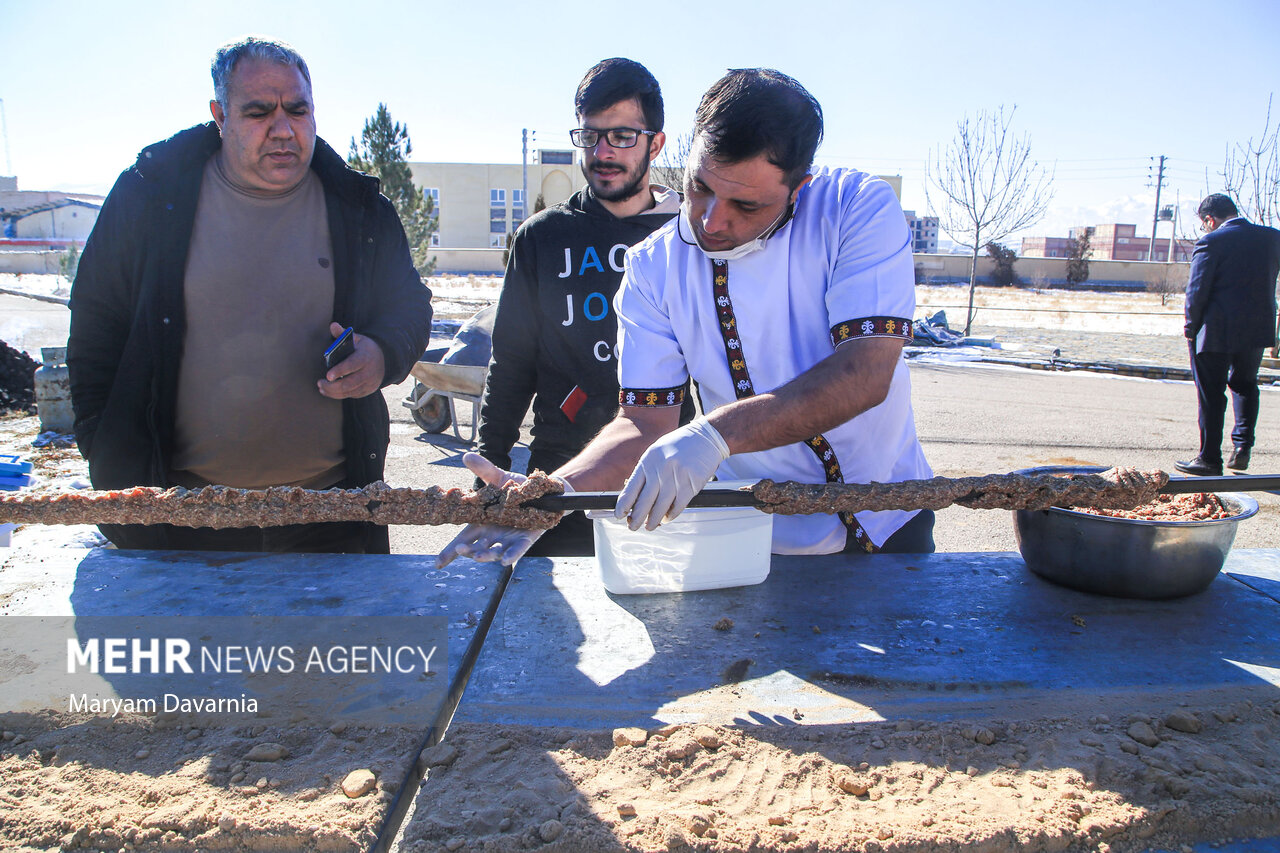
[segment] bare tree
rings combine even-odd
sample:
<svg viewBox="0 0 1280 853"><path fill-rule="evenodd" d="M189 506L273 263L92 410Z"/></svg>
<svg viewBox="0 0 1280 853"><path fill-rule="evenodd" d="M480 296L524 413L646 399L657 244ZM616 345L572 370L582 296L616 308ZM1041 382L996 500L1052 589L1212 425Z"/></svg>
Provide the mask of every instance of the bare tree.
<svg viewBox="0 0 1280 853"><path fill-rule="evenodd" d="M1189 269L1185 266L1169 263L1156 263L1148 265L1145 275L1145 289L1149 292L1160 295L1162 307L1166 305L1169 297L1175 294L1184 294L1186 290Z"/></svg>
<svg viewBox="0 0 1280 853"><path fill-rule="evenodd" d="M971 253L968 312L964 332L969 335L974 317L974 298L979 251L989 242L997 242L1033 224L1042 218L1052 198L1053 173L1047 173L1031 156L1029 136L1011 136L1010 129L1016 106L1006 112L1002 105L993 114L981 110L972 122L966 117L957 123L957 134L945 151L930 157L926 164L926 202L939 217L941 227L960 245L967 247ZM933 197L929 192L930 182L937 189ZM933 204L934 196L941 204Z"/></svg>
<svg viewBox="0 0 1280 853"><path fill-rule="evenodd" d="M693 142L693 132L689 131L674 138L668 137L667 143L652 169L655 182L679 191L683 191L683 179L686 166Z"/></svg>
<svg viewBox="0 0 1280 853"><path fill-rule="evenodd" d="M1245 144L1237 143L1227 150L1222 174L1226 190L1239 204L1242 213L1255 222L1273 227L1280 226L1280 121L1274 127L1271 122L1272 95L1269 99L1263 131L1257 141L1252 136Z"/></svg>

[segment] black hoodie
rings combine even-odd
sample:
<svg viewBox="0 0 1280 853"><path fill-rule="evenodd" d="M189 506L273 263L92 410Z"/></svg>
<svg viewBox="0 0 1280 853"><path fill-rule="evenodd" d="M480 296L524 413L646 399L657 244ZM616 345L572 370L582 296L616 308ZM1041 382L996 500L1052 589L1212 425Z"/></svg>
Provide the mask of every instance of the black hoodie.
<svg viewBox="0 0 1280 853"><path fill-rule="evenodd" d="M622 276L625 251L673 218L678 200L676 193L661 187L658 208L624 219L615 218L586 187L564 202L533 215L517 232L512 243L493 334L493 350L479 424L479 453L499 467L510 470L510 451L518 439L520 426L532 399L534 418L529 469L553 470L578 453L619 411L616 349L617 325L612 302Z"/></svg>

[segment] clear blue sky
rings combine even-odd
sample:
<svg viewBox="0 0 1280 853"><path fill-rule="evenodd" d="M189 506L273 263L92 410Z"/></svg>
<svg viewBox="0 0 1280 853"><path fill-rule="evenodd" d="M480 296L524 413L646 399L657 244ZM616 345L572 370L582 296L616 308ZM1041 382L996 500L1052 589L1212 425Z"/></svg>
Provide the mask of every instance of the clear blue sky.
<svg viewBox="0 0 1280 853"><path fill-rule="evenodd" d="M665 90L668 134L687 131L700 93L729 67L772 66L798 79L824 104L828 131L818 162L904 176L903 207L924 212L924 163L953 137L957 120L980 109L1016 105L1015 129L1029 133L1035 158L1056 170L1056 196L1048 217L1027 233L1062 234L1074 223L1134 222L1149 235L1155 190L1147 187L1149 156L1169 156L1168 202L1180 193L1184 218L1221 169L1226 145L1261 134L1269 94L1280 89L1280 4L1272 0L1137 2L1086 0L1054 4L941 0L891 3L738 0L726 3L651 2L627 3L507 2L238 2L68 2L51 5L24 0L0 0L0 90L9 146L0 152L0 173L17 173L20 188L105 192L141 147L209 117L209 61L218 44L253 31L292 41L312 68L319 133L344 154L380 100L410 129L416 160L519 163L522 128L537 129L537 144L562 148L573 125L572 92L585 69L604 56L624 55L648 65Z"/></svg>

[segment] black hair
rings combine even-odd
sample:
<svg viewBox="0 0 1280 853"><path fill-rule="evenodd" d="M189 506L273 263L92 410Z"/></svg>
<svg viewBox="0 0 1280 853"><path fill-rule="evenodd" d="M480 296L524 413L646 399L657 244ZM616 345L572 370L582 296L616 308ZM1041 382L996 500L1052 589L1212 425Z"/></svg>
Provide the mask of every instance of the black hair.
<svg viewBox="0 0 1280 853"><path fill-rule="evenodd" d="M732 69L705 93L695 113L694 135L703 137L706 152L717 159L734 164L764 153L770 162L783 171L786 183L794 190L808 172L823 134L822 109L817 100L794 79L774 69Z"/></svg>
<svg viewBox="0 0 1280 853"><path fill-rule="evenodd" d="M641 129L662 131L664 124L664 109L662 95L658 82L644 66L630 59L616 57L602 60L586 72L577 89L574 102L576 115L580 118L607 109L620 102L635 98L639 102L647 127Z"/></svg>
<svg viewBox="0 0 1280 853"><path fill-rule="evenodd" d="M1211 216L1220 221L1236 217L1240 214L1235 204L1229 196L1219 193L1214 193L1204 198L1200 203L1197 209L1197 216L1202 219L1207 216Z"/></svg>

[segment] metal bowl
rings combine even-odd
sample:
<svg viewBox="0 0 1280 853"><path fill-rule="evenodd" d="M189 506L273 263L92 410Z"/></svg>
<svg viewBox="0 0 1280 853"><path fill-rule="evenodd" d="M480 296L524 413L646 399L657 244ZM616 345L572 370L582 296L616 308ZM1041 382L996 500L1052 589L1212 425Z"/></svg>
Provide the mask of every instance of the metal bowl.
<svg viewBox="0 0 1280 853"><path fill-rule="evenodd" d="M1258 502L1245 494L1218 492L1217 496L1232 514L1229 518L1203 521L1155 521L1116 518L1057 508L1015 511L1015 532L1023 559L1031 571L1052 582L1090 593L1131 598L1162 599L1186 596L1206 589L1219 573L1234 540L1238 522L1258 513ZM1026 475L1095 473L1106 469L1090 466L1044 466L1014 472Z"/></svg>

